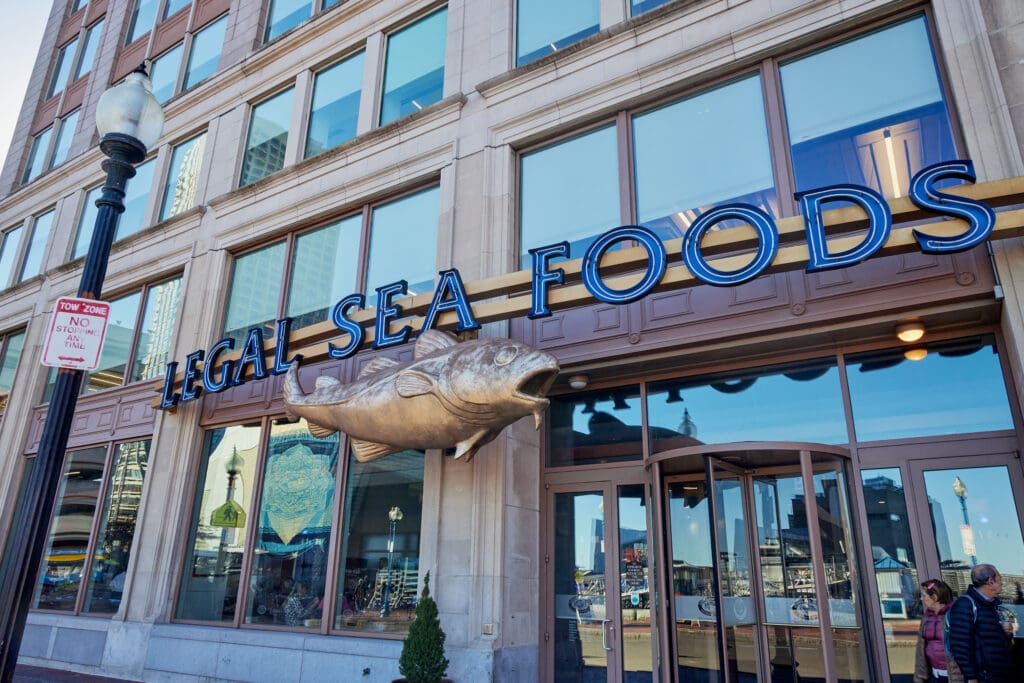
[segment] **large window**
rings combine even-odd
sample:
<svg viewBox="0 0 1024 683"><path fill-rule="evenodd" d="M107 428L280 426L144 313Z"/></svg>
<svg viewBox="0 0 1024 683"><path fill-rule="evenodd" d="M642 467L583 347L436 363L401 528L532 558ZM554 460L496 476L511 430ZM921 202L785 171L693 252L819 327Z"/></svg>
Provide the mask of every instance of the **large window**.
<svg viewBox="0 0 1024 683"><path fill-rule="evenodd" d="M336 146L356 135L365 53L361 51L317 73L314 86L305 151L305 157L309 157Z"/></svg>
<svg viewBox="0 0 1024 683"><path fill-rule="evenodd" d="M338 4L343 0L271 0L265 33L264 40L269 42L298 25L310 17L312 13Z"/></svg>
<svg viewBox="0 0 1024 683"><path fill-rule="evenodd" d="M600 233L621 223L616 129L612 126L599 129L524 155L521 159L520 218L521 223L522 263L525 268L530 262L529 249L565 240L570 243L570 257L581 258L587 247Z"/></svg>
<svg viewBox="0 0 1024 683"><path fill-rule="evenodd" d="M516 65L520 66L544 56L595 33L599 30L600 0L562 0L555 2L544 0L517 0L517 30Z"/></svg>
<svg viewBox="0 0 1024 683"><path fill-rule="evenodd" d="M82 393L90 393L134 382L162 377L175 326L181 289L181 278L175 279L147 287L110 301L111 307L105 339L98 368L86 373L82 388ZM56 380L56 370L51 369L44 399L48 401Z"/></svg>
<svg viewBox="0 0 1024 683"><path fill-rule="evenodd" d="M130 44L148 32L153 26L155 22L159 0L135 0L134 8L131 15L130 24L127 36L126 44Z"/></svg>
<svg viewBox="0 0 1024 683"><path fill-rule="evenodd" d="M380 120L381 125L421 109L442 99L447 23L447 8L444 8L388 36Z"/></svg>
<svg viewBox="0 0 1024 683"><path fill-rule="evenodd" d="M243 343L248 328L263 327L265 338L272 338L275 320L283 315L293 318L293 329L327 320L334 304L345 295L360 291L367 293L367 307L375 304L374 288L402 279L409 281L409 294L431 291L434 280L439 193L437 188L430 188L391 202L364 208L363 212L316 229L291 235L285 239L238 256L235 261L223 334ZM368 264L362 269L358 257L366 240L370 242ZM283 288L284 297L277 295Z"/></svg>
<svg viewBox="0 0 1024 683"><path fill-rule="evenodd" d="M776 218L797 212L789 192L847 183L869 186L892 198L906 193L911 175L927 165L957 158L949 119L924 16L917 16L874 32L776 65L765 60L759 70L657 107L617 117L616 122L525 153L520 156L520 252L522 265L530 263L529 249L564 241L570 242L572 258L579 258L598 234L622 224L644 224L665 239L681 237L696 217L712 206L737 202L757 206ZM874 76L899 62L900 73L880 84ZM786 120L789 143L781 131L768 129L767 120ZM633 197L634 206L619 208L623 197ZM777 170L791 168L793 176L776 177ZM731 228L736 222L724 222L714 228ZM775 93L764 93L766 87L778 87Z"/></svg>
<svg viewBox="0 0 1024 683"><path fill-rule="evenodd" d="M74 135L80 110L76 110L61 120L58 127L58 131L54 146L47 168L52 168L64 162L67 158L70 150Z"/></svg>
<svg viewBox="0 0 1024 683"><path fill-rule="evenodd" d="M203 133L175 147L173 151L167 177L165 182L159 220L164 220L195 206L204 151L206 134Z"/></svg>
<svg viewBox="0 0 1024 683"><path fill-rule="evenodd" d="M424 455L418 452L399 453L366 465L348 459L341 534L334 525L336 492L344 471L340 435L325 439L312 437L304 420L266 419L261 422L220 427L206 433L184 567L175 615L178 619L232 625L269 625L320 632L346 629L401 632L408 628L417 588ZM341 570L332 572L328 562L337 543L342 543ZM388 513L397 506L403 513L392 527Z"/></svg>
<svg viewBox="0 0 1024 683"><path fill-rule="evenodd" d="M200 82L213 75L216 71L224 40L227 23L226 15L196 33L192 41L189 58L184 80L183 89L188 90Z"/></svg>
<svg viewBox="0 0 1024 683"><path fill-rule="evenodd" d="M150 74L154 95L162 105L179 93L187 91L216 73L223 47L228 19L228 15L224 15L198 29L191 29L191 40L182 27L181 32L182 41L152 58ZM198 14L191 21L196 21Z"/></svg>
<svg viewBox="0 0 1024 683"><path fill-rule="evenodd" d="M912 175L928 165L956 157L947 109L924 17L918 17L784 64L780 69L797 191L841 183L852 183L868 186L888 197L905 195Z"/></svg>
<svg viewBox="0 0 1024 683"><path fill-rule="evenodd" d="M136 175L127 181L126 192L123 202L126 208L119 218L115 240L120 240L142 230L145 211L153 178L153 171L155 164L155 158L151 158L136 168ZM102 185L87 191L80 216L76 239L71 256L74 259L85 255L89 249L98 210L96 200L102 195Z"/></svg>
<svg viewBox="0 0 1024 683"><path fill-rule="evenodd" d="M22 182L27 183L37 178L44 169L44 160L49 149L51 135L54 127L52 125L34 136L25 170L22 178Z"/></svg>
<svg viewBox="0 0 1024 683"><path fill-rule="evenodd" d="M48 98L62 91L68 83L77 52L78 41L77 37L59 49L54 69L47 91Z"/></svg>
<svg viewBox="0 0 1024 683"><path fill-rule="evenodd" d="M154 95L161 104L165 103L176 94L178 78L183 52L183 45L179 44L154 59L151 66L150 75Z"/></svg>
<svg viewBox="0 0 1024 683"><path fill-rule="evenodd" d="M0 289L18 283L40 274L54 215L52 210L31 219L27 228L24 224L14 226L4 232L0 244Z"/></svg>
<svg viewBox="0 0 1024 683"><path fill-rule="evenodd" d="M0 416L5 411L11 391L13 387L13 382L24 343L25 334L23 330L6 334L0 340Z"/></svg>
<svg viewBox="0 0 1024 683"><path fill-rule="evenodd" d="M109 446L97 446L67 453L44 561L33 604L38 609L91 613L115 613L121 603L148 461L149 441L136 441Z"/></svg>
<svg viewBox="0 0 1024 683"><path fill-rule="evenodd" d="M93 63L102 33L104 23L102 19L92 26L88 28L82 50L76 66L72 81L76 80L80 78L91 71Z"/></svg>
<svg viewBox="0 0 1024 683"><path fill-rule="evenodd" d="M284 168L294 89L290 88L256 105L252 109L241 176L240 185L244 186Z"/></svg>

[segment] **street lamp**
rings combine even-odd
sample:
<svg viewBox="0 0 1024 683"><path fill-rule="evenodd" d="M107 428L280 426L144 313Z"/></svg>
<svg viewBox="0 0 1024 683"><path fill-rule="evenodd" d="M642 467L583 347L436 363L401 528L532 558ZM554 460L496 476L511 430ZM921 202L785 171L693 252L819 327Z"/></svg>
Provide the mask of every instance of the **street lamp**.
<svg viewBox="0 0 1024 683"><path fill-rule="evenodd" d="M953 484L953 490L955 495L959 499L962 511L963 521L965 529L961 531L962 540L967 540L966 534L970 529L968 513L966 504L967 488L961 479L957 475ZM977 557L973 554L969 554L970 563L972 568L976 566L977 562ZM973 538L971 538L971 544L973 550ZM965 545L965 552L966 550L966 542Z"/></svg>
<svg viewBox="0 0 1024 683"><path fill-rule="evenodd" d="M396 535L397 523L402 520L404 515L398 506L393 506L388 513L389 523L388 551L387 570L384 589L383 602L380 613L380 617L387 617L390 611L389 604L392 573L392 562L394 546Z"/></svg>
<svg viewBox="0 0 1024 683"><path fill-rule="evenodd" d="M48 525L61 477L63 461L84 371L59 368L37 454L11 534L13 555L3 579L4 601L0 666L0 683L12 681L25 625L48 536ZM106 177L100 198L96 200L98 211L78 290L78 298L100 299L111 246L124 205L126 183L135 173L135 165L141 162L162 133L164 118L161 106L154 96L145 66L141 65L120 84L104 92L97 105L96 123L101 136L100 149L107 157L102 164Z"/></svg>

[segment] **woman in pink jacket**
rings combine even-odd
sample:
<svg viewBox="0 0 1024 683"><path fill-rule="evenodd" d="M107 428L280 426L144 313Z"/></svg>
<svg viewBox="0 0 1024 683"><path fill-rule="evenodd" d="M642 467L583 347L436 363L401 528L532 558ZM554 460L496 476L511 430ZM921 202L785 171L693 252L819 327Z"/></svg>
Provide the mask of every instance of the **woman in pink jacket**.
<svg viewBox="0 0 1024 683"><path fill-rule="evenodd" d="M935 579L926 581L921 584L921 598L924 608L916 651L914 683L964 683L964 678L956 662L946 657L944 638L946 612L950 609L954 600L954 594L951 588L941 580Z"/></svg>

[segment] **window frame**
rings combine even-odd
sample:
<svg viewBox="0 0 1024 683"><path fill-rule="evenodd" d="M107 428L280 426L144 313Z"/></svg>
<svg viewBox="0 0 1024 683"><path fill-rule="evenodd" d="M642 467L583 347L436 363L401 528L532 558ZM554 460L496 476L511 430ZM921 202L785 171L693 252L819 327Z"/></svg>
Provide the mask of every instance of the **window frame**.
<svg viewBox="0 0 1024 683"><path fill-rule="evenodd" d="M272 26L271 21L271 13L275 0L269 0L265 6L265 11L261 13L262 26L261 35L261 44L264 45L274 42L286 35L310 20L331 9L344 3L344 0L307 0L310 10L308 16L303 19L296 24L271 37L269 35Z"/></svg>
<svg viewBox="0 0 1024 683"><path fill-rule="evenodd" d="M177 142L164 145L159 154L163 159L157 162L159 166L154 169L154 182L153 188L159 188L159 196L157 200L154 224L158 224L188 212L199 206L199 199L204 196L202 187L206 172L206 165L201 162L197 177L195 203L190 207L164 217L164 208L167 198L168 184L171 175L175 152L184 145L195 142L200 138L204 139L203 143L204 147L202 156L204 163L210 151L206 147L205 138L209 131L207 127L179 137Z"/></svg>
<svg viewBox="0 0 1024 683"><path fill-rule="evenodd" d="M57 127L56 134L51 136L50 147L47 156L45 165L41 175L61 165L73 157L71 153L73 148L74 140L79 123L78 118L82 108L78 107L55 120L54 125ZM71 117L75 117L74 126L69 132L68 146L67 151L61 160L56 159L62 137L65 131L64 126Z"/></svg>
<svg viewBox="0 0 1024 683"><path fill-rule="evenodd" d="M0 231L0 259L2 259L7 239L12 231L19 230L18 243L12 253L11 270L6 281L0 283L0 291L16 287L22 283L46 272L47 251L55 228L53 221L56 217L56 207L52 206L43 210L28 216L19 222L8 226ZM46 241L43 245L39 272L27 277L23 277L27 258L29 254L37 220L41 217L53 213Z"/></svg>
<svg viewBox="0 0 1024 683"><path fill-rule="evenodd" d="M959 151L966 147L958 111L941 51L934 16L930 7L914 7L869 21L823 40L817 40L796 48L786 49L753 63L741 64L726 73L634 107L623 107L616 112L577 128L562 131L555 135L515 149L515 185L517 196L514 207L515 245L510 266L515 271L527 249L543 245L524 245L522 237L522 160L524 156L613 123L618 133L619 187L622 225L637 224L635 159L632 147L634 117L713 90L755 74L760 77L774 186L779 205L779 219L801 215L798 203L793 196L796 183L791 144L788 133L780 70L782 65L918 18L924 21L944 103L947 109L954 148Z"/></svg>
<svg viewBox="0 0 1024 683"><path fill-rule="evenodd" d="M276 88L263 94L249 102L246 107L247 114L244 135L240 136L241 151L239 155L237 178L234 190L249 186L284 170L294 165L292 149L295 144L295 140L301 131L293 130L291 124L302 97L302 109L306 109L304 94L298 87L295 78L291 78ZM245 183L245 174L247 161L250 149L250 137L253 131L253 121L257 108L290 91L291 99L289 110L289 117L285 131L285 147L281 167Z"/></svg>
<svg viewBox="0 0 1024 683"><path fill-rule="evenodd" d="M446 13L445 22L445 56L442 60L442 88L438 102L444 99L444 93L445 81L448 75L448 66L447 62L449 6L446 2L415 14L384 32L382 48L380 52L380 61L375 80L376 91L373 112L372 125L373 129L381 128L406 118L416 112L411 112L397 116L386 122L382 121L384 113L384 103L387 93L385 89L387 74L387 63L391 48L391 40L398 34L408 29L442 11ZM422 106L420 110L437 103L433 102Z"/></svg>
<svg viewBox="0 0 1024 683"><path fill-rule="evenodd" d="M24 353L25 341L27 337L27 327L15 327L0 334L0 373L3 369L3 366L7 359L7 353L9 352L11 339L20 335L22 338L22 347L18 352L18 357L14 364L14 373L11 378L11 386L6 395L3 395L3 388L0 384L0 424L2 424L3 417L7 412L6 408L9 403L10 396L14 391L14 381L20 368L21 358Z"/></svg>

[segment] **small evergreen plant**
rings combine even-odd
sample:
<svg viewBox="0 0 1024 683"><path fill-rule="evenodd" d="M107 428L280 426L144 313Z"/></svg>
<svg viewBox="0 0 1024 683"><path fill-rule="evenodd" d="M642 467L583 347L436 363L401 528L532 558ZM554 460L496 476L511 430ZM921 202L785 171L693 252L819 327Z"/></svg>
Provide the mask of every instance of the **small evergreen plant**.
<svg viewBox="0 0 1024 683"><path fill-rule="evenodd" d="M424 578L424 587L415 611L415 618L410 627L408 636L404 642L399 662L399 670L409 683L436 683L442 680L447 670L449 662L444 656L445 634L441 627L436 602L430 597L429 584L429 571Z"/></svg>

